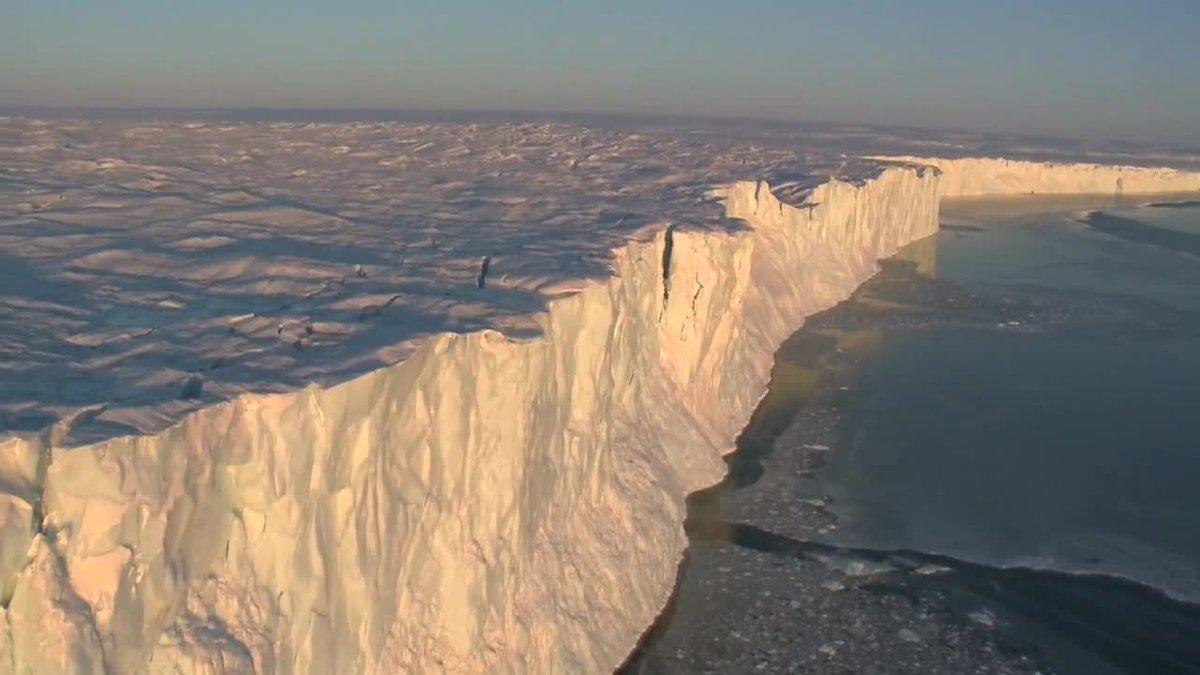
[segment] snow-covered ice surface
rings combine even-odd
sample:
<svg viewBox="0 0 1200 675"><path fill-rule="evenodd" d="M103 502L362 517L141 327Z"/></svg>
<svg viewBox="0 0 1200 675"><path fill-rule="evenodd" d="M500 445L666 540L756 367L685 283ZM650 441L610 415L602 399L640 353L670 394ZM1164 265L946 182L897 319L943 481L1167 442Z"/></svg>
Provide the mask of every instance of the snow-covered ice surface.
<svg viewBox="0 0 1200 675"><path fill-rule="evenodd" d="M668 598L683 546L684 496L721 478L725 453L765 388L774 350L806 317L843 299L898 247L936 230L940 197L1002 187L1006 191L1200 189L1198 174L973 160L943 163L943 173L908 159L880 163L845 158L857 154L968 156L987 153L987 143L960 136L882 136L855 129L800 133L587 127L558 124L73 121L0 118L0 411L0 520L0 653L35 671L302 672L601 670L617 666ZM1063 154L1052 147L1027 155L1042 161Z"/></svg>
<svg viewBox="0 0 1200 675"><path fill-rule="evenodd" d="M736 178L777 176L838 168L836 157L818 164L791 148L667 135L608 132L559 125L50 122L11 118L0 121L0 335L0 433L38 430L64 415L91 408L72 428L71 441L89 441L117 434L156 432L192 409L248 391L283 391L311 382L330 384L403 359L421 339L437 332L494 328L514 337L536 329L530 318L548 299L577 288L579 279L607 277L611 250L648 225L724 226L720 207L704 200L705 189ZM477 283L483 257L491 256L483 289Z"/></svg>
<svg viewBox="0 0 1200 675"><path fill-rule="evenodd" d="M639 131L560 124L227 122L128 120L88 121L0 118L0 309L0 435L37 430L82 411L68 434L71 443L160 430L191 410L240 393L292 390L308 382L330 384L403 359L422 339L436 332L494 328L514 337L536 330L530 319L551 298L609 274L610 251L646 226L727 227L721 208L703 198L709 188L735 180L766 179L783 201L795 201L832 172L863 179L873 168L843 158L847 151L924 151L950 155L986 152L997 140L971 135L902 134L855 128L670 128L663 124ZM1082 153L1078 148L1028 147L1024 152L1050 158L1080 155L1115 161L1131 159L1116 150ZM483 257L490 257L484 288L477 288Z"/></svg>

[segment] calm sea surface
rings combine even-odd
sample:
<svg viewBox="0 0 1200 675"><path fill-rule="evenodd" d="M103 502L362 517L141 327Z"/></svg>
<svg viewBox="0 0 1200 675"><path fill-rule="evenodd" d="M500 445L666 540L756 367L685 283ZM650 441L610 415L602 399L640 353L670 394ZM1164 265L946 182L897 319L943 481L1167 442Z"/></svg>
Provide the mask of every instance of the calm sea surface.
<svg viewBox="0 0 1200 675"><path fill-rule="evenodd" d="M879 337L851 374L840 426L841 443L819 475L841 521L830 541L861 547L928 551L992 565L1102 573L1130 579L1191 602L1200 602L1200 289L1200 209L1093 204L1084 209L1037 213L1027 201L951 205L924 271L931 295L947 284L984 298L977 304L1001 308L992 322L975 308L935 310L929 321L890 325L885 311L875 327ZM1028 316L1003 310L1029 304Z"/></svg>

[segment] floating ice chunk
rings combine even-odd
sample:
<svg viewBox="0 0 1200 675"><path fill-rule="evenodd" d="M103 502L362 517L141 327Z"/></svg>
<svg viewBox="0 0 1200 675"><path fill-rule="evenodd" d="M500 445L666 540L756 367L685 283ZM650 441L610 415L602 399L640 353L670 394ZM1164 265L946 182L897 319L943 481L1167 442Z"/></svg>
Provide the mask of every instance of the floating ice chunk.
<svg viewBox="0 0 1200 675"><path fill-rule="evenodd" d="M990 610L985 608L968 613L968 618L977 623L986 627L991 628L996 625L996 619L994 613Z"/></svg>

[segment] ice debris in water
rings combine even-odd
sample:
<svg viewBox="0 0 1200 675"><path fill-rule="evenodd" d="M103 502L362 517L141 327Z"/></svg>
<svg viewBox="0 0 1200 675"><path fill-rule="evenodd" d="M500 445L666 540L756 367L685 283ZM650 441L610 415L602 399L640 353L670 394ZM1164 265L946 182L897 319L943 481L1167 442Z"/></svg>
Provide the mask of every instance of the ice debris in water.
<svg viewBox="0 0 1200 675"><path fill-rule="evenodd" d="M990 610L986 609L981 609L968 613L968 618L979 624L989 628L994 627L996 622L994 613Z"/></svg>

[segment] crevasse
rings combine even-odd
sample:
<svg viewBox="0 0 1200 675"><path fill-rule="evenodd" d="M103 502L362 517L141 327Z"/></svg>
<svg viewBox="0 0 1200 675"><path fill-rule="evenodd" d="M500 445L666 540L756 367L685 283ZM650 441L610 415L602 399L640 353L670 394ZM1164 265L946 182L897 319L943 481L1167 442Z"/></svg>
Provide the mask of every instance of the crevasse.
<svg viewBox="0 0 1200 675"><path fill-rule="evenodd" d="M1133 169L1060 167L1062 172L1110 172L1081 182L1045 166L1006 168L1001 181L990 164L941 163L944 173L906 160L857 185L833 178L796 207L779 202L765 183L742 182L715 191L742 230L721 233L670 227L613 252L613 277L549 304L539 338L517 342L493 331L431 338L407 360L336 386L241 398L199 411L162 433L65 448L56 442L60 430L0 441L0 661L13 672L568 672L610 670L621 662L668 599L686 541L682 528L685 495L721 479L727 453L766 385L775 348L809 316L845 298L876 270L877 260L937 230L939 197L1012 187L1019 192L1200 190L1200 176Z"/></svg>

